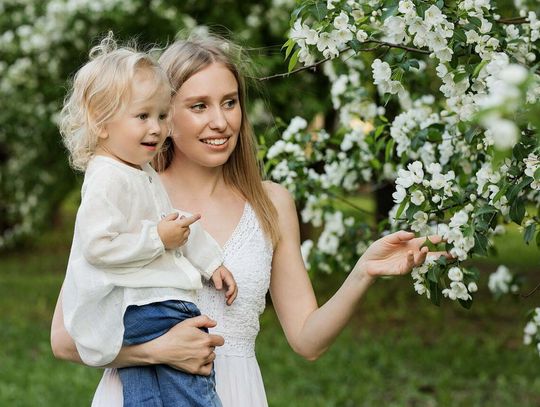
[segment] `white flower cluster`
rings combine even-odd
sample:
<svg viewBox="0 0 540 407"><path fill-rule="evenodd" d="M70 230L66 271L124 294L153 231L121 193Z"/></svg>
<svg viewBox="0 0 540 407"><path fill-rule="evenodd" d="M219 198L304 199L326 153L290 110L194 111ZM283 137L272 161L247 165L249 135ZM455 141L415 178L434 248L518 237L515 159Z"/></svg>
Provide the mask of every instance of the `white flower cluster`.
<svg viewBox="0 0 540 407"><path fill-rule="evenodd" d="M426 96L413 102L412 107L397 115L391 125L390 130L390 134L396 143L396 150L398 157L405 156L415 159L426 156L430 156L429 151L433 147L430 142L426 142L421 148L423 151L419 152L411 149L411 140L418 131L428 127L433 124L442 122L440 116L436 113L434 113L430 104L434 103L434 96Z"/></svg>
<svg viewBox="0 0 540 407"><path fill-rule="evenodd" d="M523 66L516 64L510 64L507 54L499 53L494 56L492 61L486 65L479 78L483 78L487 86L487 92L479 97L477 101L479 108L488 112L482 119L483 126L488 130L487 139L497 148L503 150L508 149L513 147L517 141L519 136L519 130L516 124L512 121L503 117L506 112L515 112L521 104L523 96L520 87L528 78L528 72Z"/></svg>
<svg viewBox="0 0 540 407"><path fill-rule="evenodd" d="M540 167L540 158L538 155L531 153L528 157L523 160L526 165L525 174L526 175L534 179L531 184L531 188L537 191L540 191L540 181L535 179L535 174Z"/></svg>
<svg viewBox="0 0 540 407"><path fill-rule="evenodd" d="M523 341L525 345L530 345L534 344L539 354L540 354L540 307L536 307L530 319L527 323L524 329L524 334Z"/></svg>
<svg viewBox="0 0 540 407"><path fill-rule="evenodd" d="M492 293L498 296L509 293L517 293L519 289L518 283L517 285L515 278L507 267L501 264L494 273L489 276L488 285L489 288Z"/></svg>
<svg viewBox="0 0 540 407"><path fill-rule="evenodd" d="M333 213L326 213L324 216L324 229L317 242L317 247L320 252L331 255L337 255L339 247L340 239L345 233L346 229L345 226L352 226L353 218L343 219L343 214L340 210Z"/></svg>
<svg viewBox="0 0 540 407"><path fill-rule="evenodd" d="M454 24L448 21L446 17L436 5L432 5L425 11L423 19L417 15L413 4L409 1L400 1L400 5L399 10L403 17L396 16L390 18L394 21L389 25L394 29L388 34L399 40L398 34L396 30L400 27L406 27L408 33L412 38L412 43L416 46L421 48L426 47L433 53L429 56L436 58L441 62L447 62L452 59L453 51L448 45L448 40L453 37ZM406 40L408 36L403 36L401 39Z"/></svg>
<svg viewBox="0 0 540 407"><path fill-rule="evenodd" d="M310 54L308 45L316 46L317 50L322 53L325 58L336 58L345 47L347 43L357 36L364 40L368 37L360 29L357 33L356 25L350 23L350 16L342 10L334 19L330 31L319 31L312 28L298 20L295 23L289 35L296 43L300 48L299 56L299 61L307 65L314 63L314 57Z"/></svg>
<svg viewBox="0 0 540 407"><path fill-rule="evenodd" d="M404 97L406 93L405 89L400 81L396 80L391 80L392 73L390 66L387 62L383 62L379 59L375 59L372 65L373 76L374 84L378 86L378 89L381 94L389 93L392 94L398 94L402 97Z"/></svg>
<svg viewBox="0 0 540 407"><path fill-rule="evenodd" d="M448 271L448 277L450 280L450 288L446 288L442 290L442 294L446 297L452 300L456 300L458 299L466 301L472 299L470 293L475 293L478 289L476 282L470 282L469 284L465 285L463 281L464 279L464 271L458 267L453 266Z"/></svg>
<svg viewBox="0 0 540 407"><path fill-rule="evenodd" d="M464 228L468 223L470 218L470 214L474 209L473 204L467 204L464 208L453 215L448 226L448 230L441 230L440 232L442 237L446 239L447 242L453 245L452 249L450 250L450 254L459 260L462 261L466 260L470 251L475 245L474 235L464 235Z"/></svg>
<svg viewBox="0 0 540 407"><path fill-rule="evenodd" d="M510 210L507 198L505 195L500 196L496 202L495 199L500 190L499 183L507 171L507 165L503 164L498 168L494 168L493 164L489 161L483 164L478 170L475 175L474 180L477 186L477 196L487 200L489 204L500 210L502 215L507 216Z"/></svg>
<svg viewBox="0 0 540 407"><path fill-rule="evenodd" d="M425 295L429 299L431 298L431 294L429 289L429 285L427 277L427 274L430 269L435 263L437 259L433 256L427 256L426 260L421 266L413 268L411 275L414 281L414 288L416 292L420 295Z"/></svg>

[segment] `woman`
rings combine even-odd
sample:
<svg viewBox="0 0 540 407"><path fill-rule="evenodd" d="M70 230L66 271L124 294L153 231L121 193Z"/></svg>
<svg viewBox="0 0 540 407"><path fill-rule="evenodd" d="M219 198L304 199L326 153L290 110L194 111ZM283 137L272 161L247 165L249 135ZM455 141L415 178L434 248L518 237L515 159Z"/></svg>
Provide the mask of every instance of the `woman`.
<svg viewBox="0 0 540 407"><path fill-rule="evenodd" d="M218 393L225 407L249 406L254 407L267 405L263 384L254 351L254 343L259 327L259 315L264 309L266 291L270 290L273 304L291 348L307 359L315 360L327 349L347 323L361 297L377 276L403 274L424 262L428 249L421 248L424 239L407 232L398 232L375 241L358 261L341 287L327 303L319 308L301 256L298 220L294 202L287 190L277 184L262 181L256 159L256 147L245 109L245 87L236 48L222 39L210 37L204 39L177 42L168 47L159 61L168 72L176 94L173 100L173 134L157 166L173 205L189 212L202 214L201 225L223 247L226 267L232 272L237 282L239 292L235 303L229 307L223 306L222 294L209 286L202 289L196 302L202 312L217 322L202 316L183 322L163 336L145 344L123 348L112 366L154 363L165 363L192 373L209 374L212 361L215 367ZM51 340L55 356L79 362L78 355L64 329L59 301L54 317ZM107 370L95 396L94 406L121 406L121 389L114 370ZM209 335L196 329L203 326L214 328Z"/></svg>

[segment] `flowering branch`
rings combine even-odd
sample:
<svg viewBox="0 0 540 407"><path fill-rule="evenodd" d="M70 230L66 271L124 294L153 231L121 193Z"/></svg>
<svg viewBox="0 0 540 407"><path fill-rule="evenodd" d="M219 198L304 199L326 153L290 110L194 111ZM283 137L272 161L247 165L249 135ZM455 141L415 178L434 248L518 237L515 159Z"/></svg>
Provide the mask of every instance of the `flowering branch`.
<svg viewBox="0 0 540 407"><path fill-rule="evenodd" d="M328 57L324 59L317 62L313 64L298 68L292 71L285 73L277 74L265 77L260 78L256 78L260 81L264 81L272 79L279 78L287 77L291 75L305 70L312 69L313 69L327 61L331 59L331 57ZM345 49L348 50L349 48Z"/></svg>
<svg viewBox="0 0 540 407"><path fill-rule="evenodd" d="M431 54L431 51L406 46L398 44L389 43L387 42L374 39L371 39L364 42L365 43L376 43L381 45L379 46L385 46L391 48L396 48L405 50L411 52L420 53L428 55Z"/></svg>
<svg viewBox="0 0 540 407"><path fill-rule="evenodd" d="M411 52L419 53L428 55L432 53L430 51L387 42L373 39L363 42L363 44L374 43L378 44L377 46L370 48L360 49L356 52L367 52L374 51L384 46L390 48L396 48L405 50ZM306 70L312 69L328 61L334 57L330 56L310 65L298 68L290 72L272 75L267 77L257 78L260 81L264 81L272 79L287 77L293 74ZM348 47L339 52L344 53L352 48Z"/></svg>

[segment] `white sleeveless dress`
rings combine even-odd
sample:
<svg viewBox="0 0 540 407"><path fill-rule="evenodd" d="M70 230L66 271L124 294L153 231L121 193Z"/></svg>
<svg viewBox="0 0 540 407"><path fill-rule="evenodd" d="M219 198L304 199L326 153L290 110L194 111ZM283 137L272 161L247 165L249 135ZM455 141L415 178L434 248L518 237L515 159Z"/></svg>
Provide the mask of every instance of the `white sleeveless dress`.
<svg viewBox="0 0 540 407"><path fill-rule="evenodd" d="M224 346L216 348L215 370L217 390L224 407L267 407L267 402L262 378L255 354L255 340L259 330L259 317L265 307L265 298L270 284L270 272L273 252L271 244L264 234L252 207L246 203L242 216L232 235L224 246L224 264L233 274L238 286L238 296L231 306L226 306L223 292L216 291L213 287L207 284L198 293L196 302L202 313L217 321L217 327L210 332L223 336L225 340ZM92 407L122 407L122 386L115 369L106 369L97 389L92 403Z"/></svg>

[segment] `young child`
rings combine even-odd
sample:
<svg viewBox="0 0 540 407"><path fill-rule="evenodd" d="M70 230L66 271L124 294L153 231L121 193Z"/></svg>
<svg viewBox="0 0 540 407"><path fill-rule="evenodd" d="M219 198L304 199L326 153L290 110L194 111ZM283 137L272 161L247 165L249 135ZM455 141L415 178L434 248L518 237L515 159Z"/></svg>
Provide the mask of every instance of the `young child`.
<svg viewBox="0 0 540 407"><path fill-rule="evenodd" d="M134 345L156 338L184 319L201 314L193 302L194 290L202 287L201 276L212 279L217 288L228 287L225 295L229 306L236 297L236 284L230 272L222 265L222 249L196 222L200 216L182 216L174 210L157 174L149 164L159 150L168 134L171 87L165 73L149 55L130 48L118 48L110 35L90 51L90 60L76 74L61 114L60 132L69 151L72 167L85 172L71 251L62 293L65 326L75 342L82 360L88 365L101 366L111 362L117 355L122 345ZM123 384L124 406L221 406L213 377L190 375L161 364L118 369Z"/></svg>

